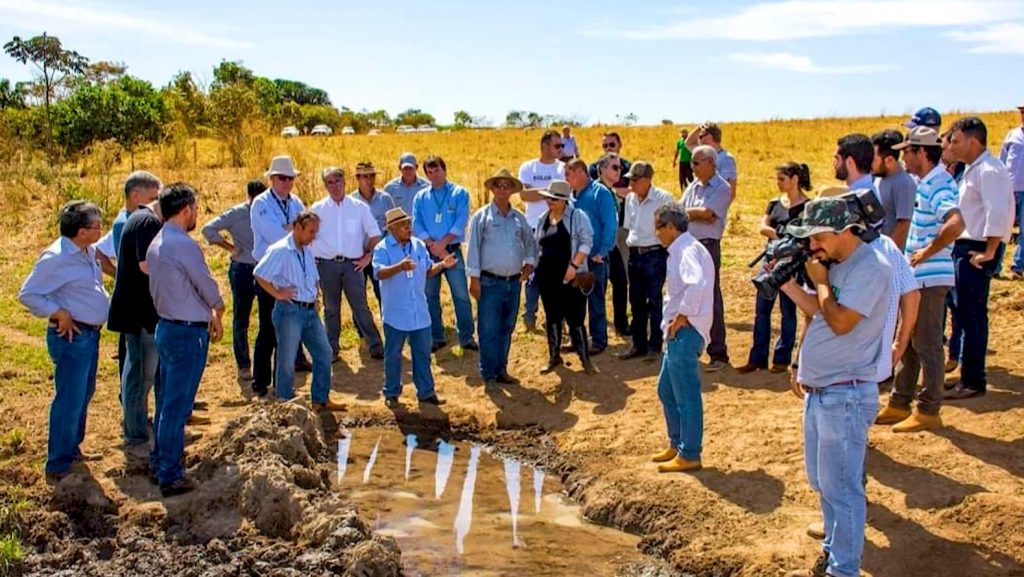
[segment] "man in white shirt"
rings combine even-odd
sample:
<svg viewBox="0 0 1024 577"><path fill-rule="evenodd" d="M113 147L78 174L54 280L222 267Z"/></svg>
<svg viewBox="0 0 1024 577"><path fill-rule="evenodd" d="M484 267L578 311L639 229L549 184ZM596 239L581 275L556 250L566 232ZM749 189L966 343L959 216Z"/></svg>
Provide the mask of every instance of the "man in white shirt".
<svg viewBox="0 0 1024 577"><path fill-rule="evenodd" d="M547 209L546 201L538 192L544 190L553 180L565 180L565 164L559 159L564 149L562 138L556 130L548 130L542 136L540 141L541 157L524 162L520 167L518 176L525 188L518 194L524 203L526 220L531 228L536 229L539 218ZM532 277L526 284L525 309L523 318L528 331L532 332L536 330L536 315L539 298L539 291Z"/></svg>
<svg viewBox="0 0 1024 577"><path fill-rule="evenodd" d="M687 211L675 202L659 206L654 215L655 233L661 245L668 249L667 292L664 298L661 327L666 343L658 384L658 394L663 406L669 438L669 447L651 457L652 461L659 463L658 472L683 472L701 469L703 418L700 372L698 362L705 345L709 341L714 309L714 264L709 251L688 232Z"/></svg>
<svg viewBox="0 0 1024 577"><path fill-rule="evenodd" d="M313 241L312 246L324 299L324 316L327 334L332 351L332 362L338 360L339 352L341 295L342 291L352 310L354 322L367 343L371 358L381 361L384 357L383 343L367 304L367 294L363 270L370 265L373 248L381 238L381 233L369 206L355 197L346 197L344 172L341 168L331 167L322 170L322 178L328 193L327 197L313 204L311 209L320 219L319 233Z"/></svg>

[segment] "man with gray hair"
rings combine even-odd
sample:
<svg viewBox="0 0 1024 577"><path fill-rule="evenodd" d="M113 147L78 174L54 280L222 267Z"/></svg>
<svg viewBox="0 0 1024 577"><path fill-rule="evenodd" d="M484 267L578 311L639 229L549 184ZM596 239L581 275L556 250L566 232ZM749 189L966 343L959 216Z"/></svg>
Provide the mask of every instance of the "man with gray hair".
<svg viewBox="0 0 1024 577"><path fill-rule="evenodd" d="M709 146L715 151L716 159L715 163L719 174L728 182L735 196L738 176L735 157L721 146L722 132L721 127L716 123L708 121L701 124L696 130L689 134L685 142L686 147L693 151L700 145Z"/></svg>
<svg viewBox="0 0 1024 577"><path fill-rule="evenodd" d="M158 177L147 171L140 170L131 173L126 179L123 187L125 198L124 206L117 214L111 226L111 231L114 248L114 258L118 256L123 229L129 217L140 205L152 203L156 198L162 185Z"/></svg>
<svg viewBox="0 0 1024 577"><path fill-rule="evenodd" d="M721 253L721 240L726 224L728 210L734 197L731 186L717 170L718 153L712 146L701 145L694 148L691 162L694 172L695 179L684 192L681 203L686 210L690 221L690 232L709 252L714 264L714 317L707 349L710 361L706 368L710 372L722 370L729 360L725 338L724 305L720 283Z"/></svg>
<svg viewBox="0 0 1024 577"><path fill-rule="evenodd" d="M667 291L664 299L661 327L666 344L658 384L658 394L662 404L668 432L669 447L651 456L652 461L659 463L658 472L682 472L700 469L703 429L703 416L698 359L709 337L713 314L714 286L711 280L714 264L708 250L688 232L689 221L686 210L676 202L660 206L654 213L655 233L661 245L668 249L667 274Z"/></svg>

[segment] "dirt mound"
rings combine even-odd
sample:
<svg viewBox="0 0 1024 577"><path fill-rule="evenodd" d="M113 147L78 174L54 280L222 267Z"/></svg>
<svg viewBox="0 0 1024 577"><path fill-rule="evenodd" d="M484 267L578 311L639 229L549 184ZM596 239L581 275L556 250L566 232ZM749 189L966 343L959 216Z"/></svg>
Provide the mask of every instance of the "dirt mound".
<svg viewBox="0 0 1024 577"><path fill-rule="evenodd" d="M26 563L27 574L65 574L70 570L77 575L166 575L180 571L187 575L307 575L311 572L347 575L392 577L400 574L400 551L392 538L374 535L347 502L331 490L330 469L323 465L332 456L316 414L295 403L254 407L226 424L219 438L187 459L199 488L191 494L166 500L116 503L89 474L72 474L56 486L47 510L37 513L27 540L37 551Z"/></svg>

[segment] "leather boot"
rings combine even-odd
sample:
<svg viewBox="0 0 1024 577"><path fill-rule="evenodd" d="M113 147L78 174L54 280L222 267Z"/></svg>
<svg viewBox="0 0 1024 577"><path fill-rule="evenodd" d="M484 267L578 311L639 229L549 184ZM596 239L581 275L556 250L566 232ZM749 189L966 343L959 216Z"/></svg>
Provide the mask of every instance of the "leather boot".
<svg viewBox="0 0 1024 577"><path fill-rule="evenodd" d="M570 330L570 336L583 367L584 371L587 375L593 375L597 373L596 369L593 365L591 361L588 343L588 339L585 327L581 326Z"/></svg>
<svg viewBox="0 0 1024 577"><path fill-rule="evenodd" d="M545 322L545 328L546 332L549 358L547 365L540 371L543 374L549 373L559 366L563 364L560 352L562 337L562 326L560 322L553 323L551 322Z"/></svg>

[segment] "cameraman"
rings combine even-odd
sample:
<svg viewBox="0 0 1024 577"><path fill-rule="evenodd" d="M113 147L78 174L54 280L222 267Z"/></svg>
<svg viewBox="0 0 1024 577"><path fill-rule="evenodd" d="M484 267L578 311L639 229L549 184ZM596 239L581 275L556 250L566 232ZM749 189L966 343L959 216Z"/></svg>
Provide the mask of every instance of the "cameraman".
<svg viewBox="0 0 1024 577"><path fill-rule="evenodd" d="M852 210L846 199L826 197L807 202L802 220L789 226L788 232L799 238L809 238L813 256L804 266L817 294L808 294L792 279L781 288L811 320L801 346L797 381L805 399L804 432L806 470L811 487L820 494L825 532L822 555L811 572L795 572L790 575L829 575L843 577L859 575L866 517L865 493L862 485L868 430L878 410L877 367L883 355L892 354L882 338L892 280L891 267L883 255L862 241L859 234L866 229L864 217Z"/></svg>

